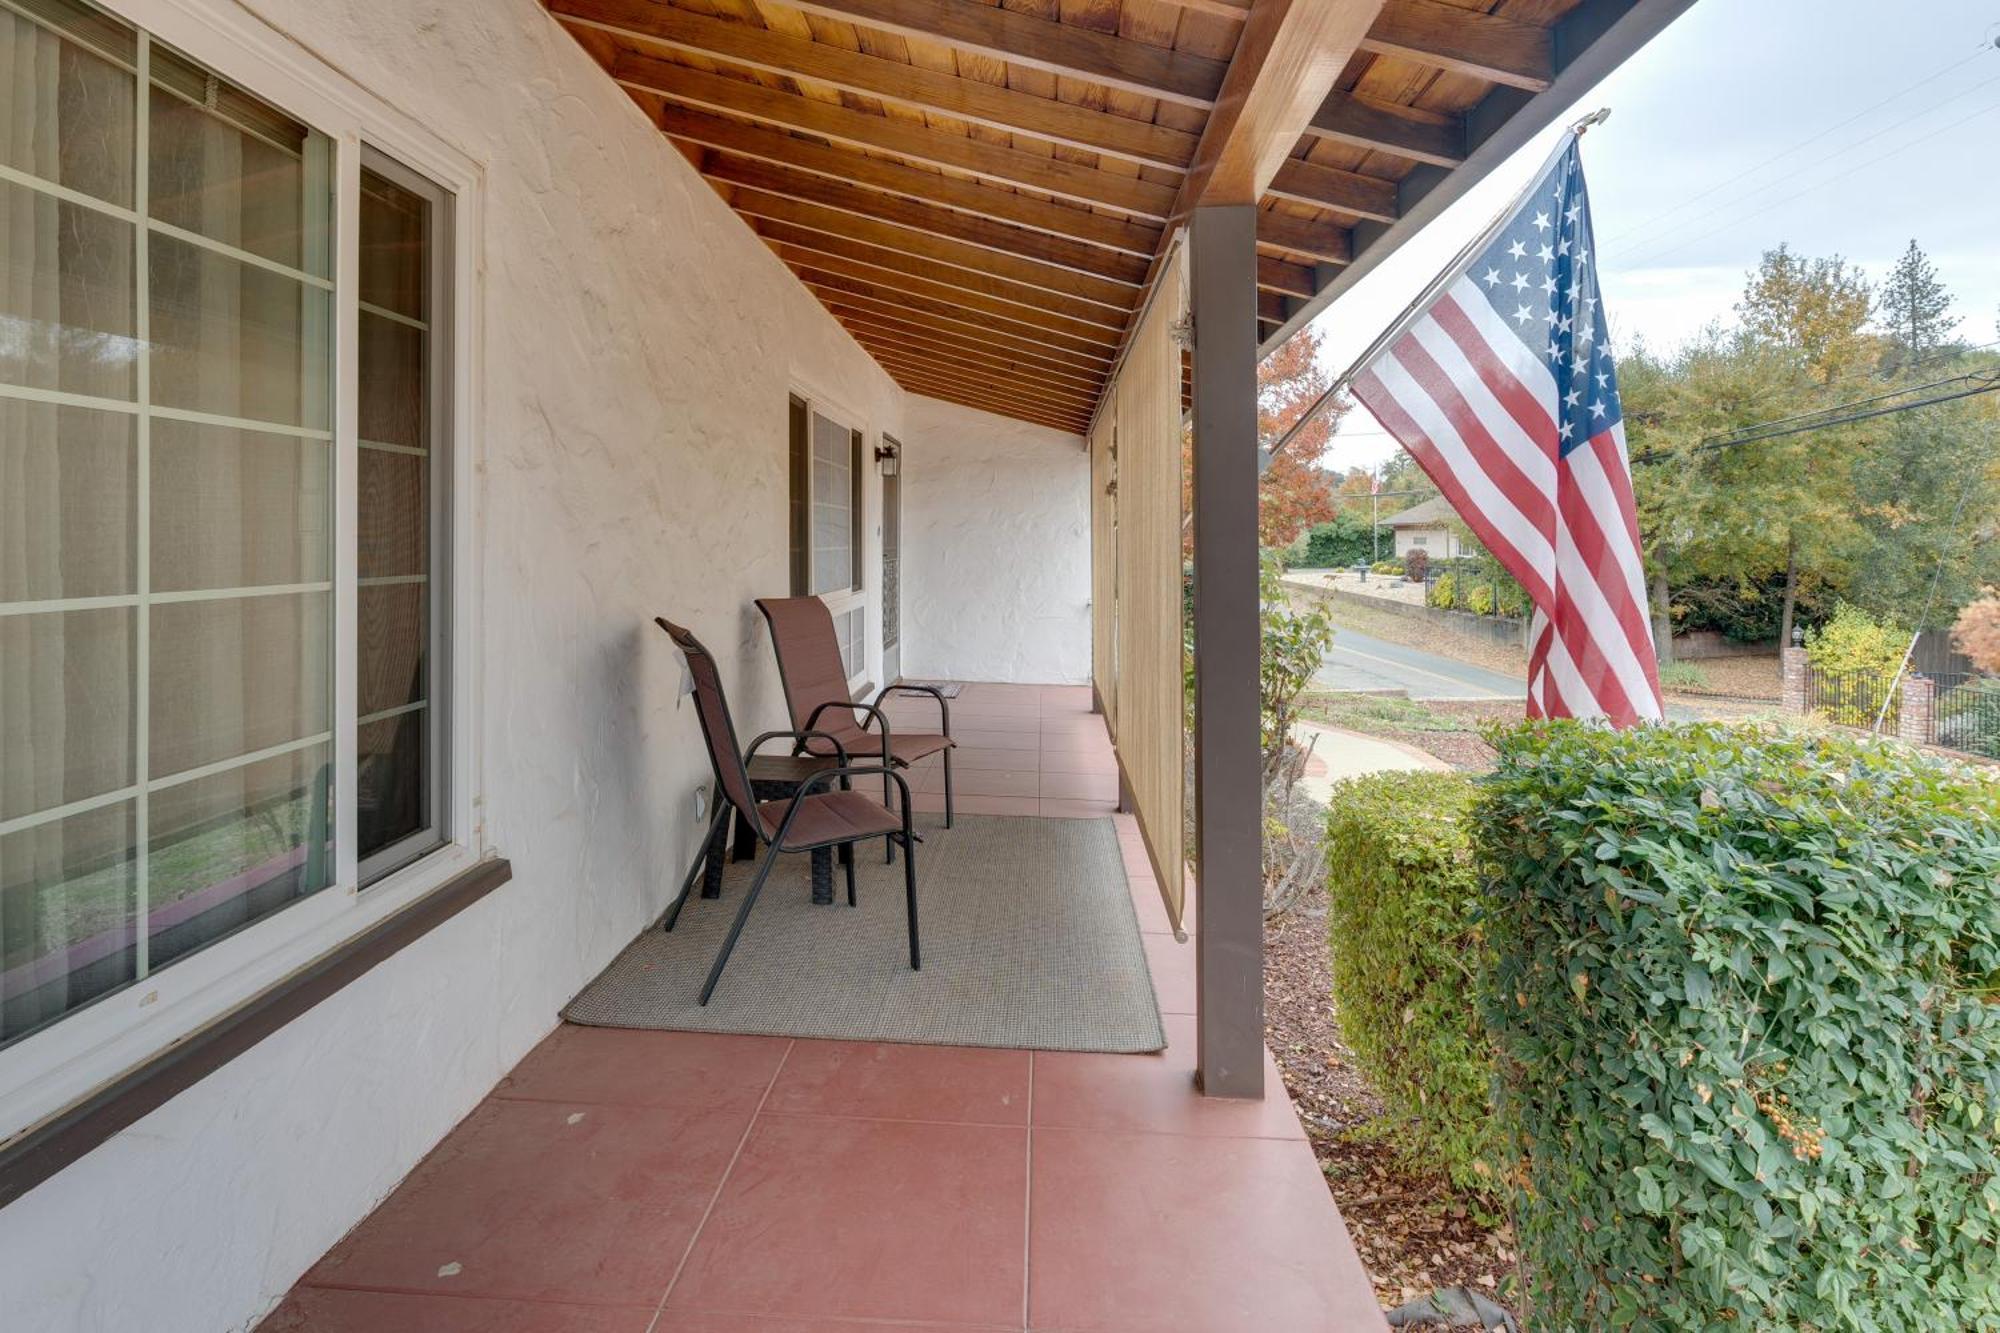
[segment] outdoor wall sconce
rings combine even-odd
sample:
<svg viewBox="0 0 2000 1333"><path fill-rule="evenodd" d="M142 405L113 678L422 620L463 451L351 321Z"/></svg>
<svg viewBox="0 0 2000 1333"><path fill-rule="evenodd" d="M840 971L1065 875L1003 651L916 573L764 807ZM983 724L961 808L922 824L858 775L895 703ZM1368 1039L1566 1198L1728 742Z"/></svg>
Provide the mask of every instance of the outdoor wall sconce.
<svg viewBox="0 0 2000 1333"><path fill-rule="evenodd" d="M875 447L874 456L881 476L886 478L898 476L900 459L898 449L893 445Z"/></svg>

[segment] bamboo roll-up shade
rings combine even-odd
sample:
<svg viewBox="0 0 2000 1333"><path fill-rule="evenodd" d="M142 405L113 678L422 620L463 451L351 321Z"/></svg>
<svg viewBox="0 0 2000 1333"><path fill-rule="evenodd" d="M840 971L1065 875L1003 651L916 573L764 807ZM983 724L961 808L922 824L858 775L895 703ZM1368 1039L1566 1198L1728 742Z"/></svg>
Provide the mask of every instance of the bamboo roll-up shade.
<svg viewBox="0 0 2000 1333"><path fill-rule="evenodd" d="M1092 542L1092 671L1098 702L1110 733L1116 737L1116 531L1115 480L1116 474L1114 412L1102 412L1090 437Z"/></svg>
<svg viewBox="0 0 2000 1333"><path fill-rule="evenodd" d="M1177 247L1170 255L1152 301L1136 329L1113 390L1116 449L1116 748L1157 879L1177 933L1181 928L1184 894L1183 838L1184 781L1181 355L1173 330L1185 313L1184 250Z"/></svg>

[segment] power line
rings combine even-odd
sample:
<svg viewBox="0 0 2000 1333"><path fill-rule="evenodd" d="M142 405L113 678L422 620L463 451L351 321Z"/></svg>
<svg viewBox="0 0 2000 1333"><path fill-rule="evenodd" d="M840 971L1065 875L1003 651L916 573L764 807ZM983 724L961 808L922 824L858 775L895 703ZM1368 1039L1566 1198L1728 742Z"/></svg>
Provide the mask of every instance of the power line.
<svg viewBox="0 0 2000 1333"><path fill-rule="evenodd" d="M1725 221L1714 227L1667 249L1643 253L1636 259L1621 260L1621 266L1654 265L1715 235L1739 226L1780 206L1910 150L1918 145L1985 115L2000 109L1999 102L1981 108L1946 125L1891 148L1886 152L1854 165L1801 189L1774 199L1760 207ZM1975 87L1982 88L2000 80L1997 76ZM1808 167L1781 179L1792 179ZM1823 165L1831 157L1811 165Z"/></svg>
<svg viewBox="0 0 2000 1333"><path fill-rule="evenodd" d="M1631 464L1655 463L1831 427L1885 416L2000 390L2000 372L1986 375L1969 374L1829 407L1814 413L1803 413L1754 425L1726 435L1710 438L1683 449L1650 449L1632 457ZM1847 412L1846 409L1928 388L1954 383L1971 383L1971 387L1918 400L1859 412ZM1828 418L1827 413L1846 413Z"/></svg>
<svg viewBox="0 0 2000 1333"><path fill-rule="evenodd" d="M1934 84L1939 79L1979 59L1989 47L1985 42L1974 52L1908 85L1901 90L1732 176L1690 197L1674 207L1646 221L1611 234L1606 239L1614 243L1650 230L1656 225L1698 202L1790 156L1921 88ZM1945 103L1937 103L1932 110Z"/></svg>

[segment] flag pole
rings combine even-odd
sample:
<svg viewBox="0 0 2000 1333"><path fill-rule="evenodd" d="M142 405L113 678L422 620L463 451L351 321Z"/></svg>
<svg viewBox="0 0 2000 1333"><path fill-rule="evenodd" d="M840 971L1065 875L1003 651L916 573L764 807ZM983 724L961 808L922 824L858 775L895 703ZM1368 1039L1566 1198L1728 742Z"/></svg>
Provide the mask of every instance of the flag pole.
<svg viewBox="0 0 2000 1333"><path fill-rule="evenodd" d="M1527 178L1523 185L1479 232L1426 284L1388 327L1311 403L1266 452L1265 460L1267 467L1317 415L1369 365L1382 350L1405 332L1449 278L1453 277L1472 255L1485 246L1503 223L1515 213L1529 191L1573 140L1580 139L1587 130L1607 120L1611 109L1606 107L1593 111L1569 126L1541 167Z"/></svg>

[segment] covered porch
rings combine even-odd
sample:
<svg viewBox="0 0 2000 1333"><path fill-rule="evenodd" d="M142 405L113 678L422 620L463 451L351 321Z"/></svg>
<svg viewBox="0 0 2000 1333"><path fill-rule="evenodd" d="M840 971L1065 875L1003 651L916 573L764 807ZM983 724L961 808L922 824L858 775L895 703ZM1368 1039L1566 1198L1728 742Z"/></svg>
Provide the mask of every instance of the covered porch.
<svg viewBox="0 0 2000 1333"><path fill-rule="evenodd" d="M114 220L110 350L135 359L134 386L75 390L40 342L0 369L8 401L35 405L39 465L78 411L134 422L133 494L47 536L48 594L0 581L0 648L39 664L76 612L132 614L133 666L3 701L48 729L131 699L115 783L52 746L0 836L45 832L0 887L35 901L34 959L52 994L0 1048L0 1281L25 1327L825 1333L833 1329L1348 1330L1380 1324L1370 1288L1264 1046L1257 596L1258 361L1666 23L1687 0L1046 0L558 0L413 7L396 0L0 0L43 81L23 104L59 148L99 83L134 98L98 200L54 151L4 164L59 278L72 208ZM900 679L953 679L956 811L974 819L1107 822L1132 916L1167 1040L1153 1055L571 1027L556 1017L668 904L719 797L659 614L706 640L749 736L785 719L784 689L753 599L787 593L824 600L857 698ZM152 424L264 431L268 380L312 408L284 434L318 470L264 478L270 502L171 508L214 472L154 463ZM211 151L227 224L169 222L149 194L170 95L231 135L306 145L263 170ZM277 293L239 330L227 282L190 283L173 317L225 325L177 362L150 326L149 243L214 253ZM187 963L147 949L177 903L163 863L194 833L266 828L277 800L298 817L190 886L229 910ZM170 587L142 555L80 592L77 551L126 531L214 534L229 570ZM117 937L85 990L66 895L105 858L134 867ZM206 666L162 636L154 605L294 606ZM244 181L317 222L300 268L246 251ZM180 764L162 680L254 731ZM312 760L221 785L197 821L157 794L296 752ZM360 848L391 787L405 788L420 843ZM193 407L151 400L153 343L206 396ZM1194 685L1183 711L1183 518L1192 526ZM408 187L423 225L368 244L382 199ZM34 318L62 331L102 312L63 308L36 286ZM943 810L942 765L910 772L919 810ZM410 314L368 285L387 272L422 296ZM89 842L57 826L126 803ZM927 726L925 703L896 698L891 721ZM295 549L310 584L266 568Z"/></svg>

